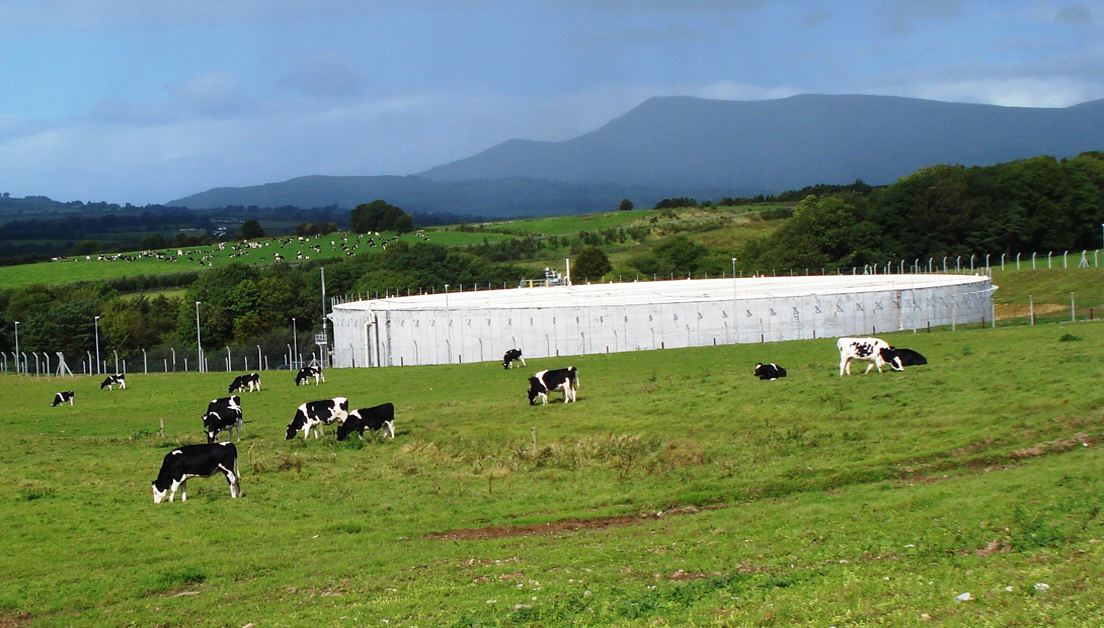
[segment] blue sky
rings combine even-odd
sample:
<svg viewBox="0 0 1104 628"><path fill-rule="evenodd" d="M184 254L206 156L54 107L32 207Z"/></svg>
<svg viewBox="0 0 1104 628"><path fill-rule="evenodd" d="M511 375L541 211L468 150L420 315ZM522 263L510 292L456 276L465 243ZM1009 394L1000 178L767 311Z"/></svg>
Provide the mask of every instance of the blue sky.
<svg viewBox="0 0 1104 628"><path fill-rule="evenodd" d="M306 175L406 175L459 159L509 139L564 140L592 130L653 96L684 95L737 100L779 98L800 93L883 94L1015 106L1062 107L1104 97L1104 1L857 0L850 2L779 0L550 0L546 2L501 2L493 0L192 0L186 3L143 0L0 0L0 191L16 196L45 195L59 200L158 203L215 187L254 185Z"/></svg>

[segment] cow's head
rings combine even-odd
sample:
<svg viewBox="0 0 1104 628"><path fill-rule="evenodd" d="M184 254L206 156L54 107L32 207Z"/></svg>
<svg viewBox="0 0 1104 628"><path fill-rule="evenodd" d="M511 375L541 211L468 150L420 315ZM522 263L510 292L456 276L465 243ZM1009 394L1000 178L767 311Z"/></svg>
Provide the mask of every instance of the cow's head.
<svg viewBox="0 0 1104 628"><path fill-rule="evenodd" d="M545 387L539 379L535 377L530 377L529 380L530 386L528 392L528 396L530 405L535 405L536 399L545 394Z"/></svg>
<svg viewBox="0 0 1104 628"><path fill-rule="evenodd" d="M764 366L762 363L757 363L754 369L754 375L759 377L762 373Z"/></svg>
<svg viewBox="0 0 1104 628"><path fill-rule="evenodd" d="M892 368L897 371L904 371L904 367L897 351L892 347L887 348L883 348L880 352L881 359Z"/></svg>
<svg viewBox="0 0 1104 628"><path fill-rule="evenodd" d="M153 498L155 504L159 504L164 500L168 493L168 489L160 490L157 485L156 480L150 485L152 486Z"/></svg>
<svg viewBox="0 0 1104 628"><path fill-rule="evenodd" d="M240 378L234 381L228 388L228 393L232 393L241 388L240 382Z"/></svg>

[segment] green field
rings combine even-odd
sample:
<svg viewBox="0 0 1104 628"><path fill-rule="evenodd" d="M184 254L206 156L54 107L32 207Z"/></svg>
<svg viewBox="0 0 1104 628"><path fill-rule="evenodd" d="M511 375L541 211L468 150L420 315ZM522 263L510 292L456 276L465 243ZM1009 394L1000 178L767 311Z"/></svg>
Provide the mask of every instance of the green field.
<svg viewBox="0 0 1104 628"><path fill-rule="evenodd" d="M355 234L343 232L320 236L313 236L302 242L295 236L255 240L262 248L242 250L240 255L230 247L241 245L237 242L227 242L221 251L218 246L193 247L184 249L162 249L154 252L175 258L175 261L145 257L133 260L111 259L114 255L103 255L106 259L100 260L98 255L72 257L61 261L4 267L0 268L0 289L19 287L34 284L56 285L78 281L95 281L112 278L142 275L156 275L223 267L232 263L240 263L261 265L272 263L273 253L279 252L287 263L297 263L299 253L305 259L326 259L346 256L348 252L339 247L347 237L349 246L359 240ZM509 235L426 230L427 241L447 246L460 246L507 239ZM366 246L367 236L360 236L361 247L354 252L365 255L380 249ZM413 234L405 234L400 239L412 243L424 240ZM310 250L312 246L320 247L320 251Z"/></svg>
<svg viewBox="0 0 1104 628"><path fill-rule="evenodd" d="M1079 323L885 335L890 343L919 350L931 360L927 367L840 379L834 340L827 340L530 360L526 369L505 371L497 364L329 371L323 387L295 387L288 372L264 372L262 393L242 394L247 429L238 447L245 495L233 501L222 478L190 480L188 501L153 505L149 483L171 447L201 439L199 416L210 398L225 395L226 374L130 375L128 391L100 391L96 379L1 377L7 402L0 407L0 513L5 521L0 556L0 626L208 625L613 626L902 625L1102 625L1104 462L1102 454L1104 325ZM284 428L301 401L345 394L354 408L392 400L398 409L395 441L284 440ZM529 407L525 397L527 374L570 363L580 368L579 403ZM756 361L774 361L790 369L788 379L762 383L750 375ZM48 407L55 390L76 389L76 406Z"/></svg>

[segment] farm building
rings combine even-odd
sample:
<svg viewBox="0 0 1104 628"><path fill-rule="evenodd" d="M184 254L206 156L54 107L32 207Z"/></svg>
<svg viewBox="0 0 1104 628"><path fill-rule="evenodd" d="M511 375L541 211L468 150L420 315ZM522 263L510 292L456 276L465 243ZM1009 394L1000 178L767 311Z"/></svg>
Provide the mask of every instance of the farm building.
<svg viewBox="0 0 1104 628"><path fill-rule="evenodd" d="M903 274L770 277L661 281L522 288L385 298L335 304L330 315L334 328L333 366L339 367L411 366L500 360L505 351L519 347L529 358L858 335L991 320L993 285L986 275Z"/></svg>

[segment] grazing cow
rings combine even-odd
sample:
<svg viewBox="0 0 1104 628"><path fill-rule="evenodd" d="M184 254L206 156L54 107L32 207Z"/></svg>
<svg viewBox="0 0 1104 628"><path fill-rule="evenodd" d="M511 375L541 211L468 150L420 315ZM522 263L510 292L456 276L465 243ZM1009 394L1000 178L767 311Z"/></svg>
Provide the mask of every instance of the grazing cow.
<svg viewBox="0 0 1104 628"><path fill-rule="evenodd" d="M236 447L231 443L186 445L175 449L166 455L157 478L152 483L154 504L160 504L168 493L170 503L174 501L175 493L179 489L182 496L182 501L186 501L186 481L193 477L208 477L218 472L223 473L229 482L231 498L241 497L240 477L238 470Z"/></svg>
<svg viewBox="0 0 1104 628"><path fill-rule="evenodd" d="M571 366L564 369L548 370L541 371L529 378L530 387L528 393L530 405L534 405L537 398L541 398L544 406L548 403L548 394L553 391L558 390L562 391L564 395L564 403L576 401L577 389L579 384L576 367Z"/></svg>
<svg viewBox="0 0 1104 628"><path fill-rule="evenodd" d="M228 438L233 438L233 428L237 428L237 440L240 441L243 424L243 415L240 405L240 397L236 395L228 397L215 399L210 402L207 411L202 418L205 432L208 438L208 444L216 441L223 430L228 430Z"/></svg>
<svg viewBox="0 0 1104 628"><path fill-rule="evenodd" d="M248 389L249 392L260 391L260 381L258 373L250 373L252 374L237 376L228 389L228 393L242 392Z"/></svg>
<svg viewBox="0 0 1104 628"><path fill-rule="evenodd" d="M926 358L916 351L909 349L898 349L892 347L881 350L881 356L883 360L897 370L903 371L905 366L916 366L928 364Z"/></svg>
<svg viewBox="0 0 1104 628"><path fill-rule="evenodd" d="M112 390L115 385L119 385L121 389L126 390L125 374L109 375L101 384L101 390L105 388Z"/></svg>
<svg viewBox="0 0 1104 628"><path fill-rule="evenodd" d="M309 383L309 378L313 377L315 381L315 385L318 385L320 380L324 384L325 380L321 370L315 366L308 366L299 370L296 376L296 385L298 386L303 383Z"/></svg>
<svg viewBox="0 0 1104 628"><path fill-rule="evenodd" d="M756 376L761 380L768 380L772 381L781 378L786 377L787 373L784 368L774 363L767 364L757 363L754 370L754 375Z"/></svg>
<svg viewBox="0 0 1104 628"><path fill-rule="evenodd" d="M882 351L891 348L885 341L877 338L853 338L843 337L836 342L840 353L840 377L845 374L850 375L850 361L857 360L872 362L866 369L865 374L875 367L882 373L882 366L886 363L882 356ZM894 364L889 365L895 370L902 370Z"/></svg>
<svg viewBox="0 0 1104 628"><path fill-rule="evenodd" d="M382 429L385 437L389 432L392 439L394 439L394 405L390 403L385 403L374 407L358 409L349 412L348 418L337 427L337 439L342 442L350 433L357 432L362 440L365 428L375 431Z"/></svg>
<svg viewBox="0 0 1104 628"><path fill-rule="evenodd" d="M511 349L504 354L503 363L504 369L512 368L519 360L522 366L526 365L524 358L522 356L522 351L519 349Z"/></svg>
<svg viewBox="0 0 1104 628"><path fill-rule="evenodd" d="M75 395L74 391L65 391L56 393L51 407L56 407L68 401L72 407Z"/></svg>
<svg viewBox="0 0 1104 628"><path fill-rule="evenodd" d="M336 397L332 399L308 402L299 406L293 420L287 429L286 440L293 439L297 431L302 430L304 439L307 439L309 432L313 430L317 439L321 434L323 425L327 425L336 422L340 425L348 418L348 400L344 397Z"/></svg>

